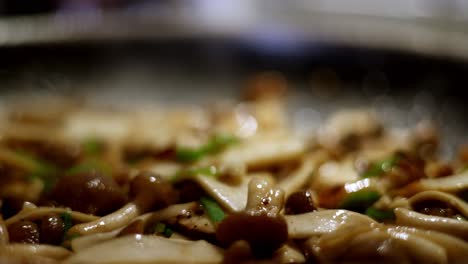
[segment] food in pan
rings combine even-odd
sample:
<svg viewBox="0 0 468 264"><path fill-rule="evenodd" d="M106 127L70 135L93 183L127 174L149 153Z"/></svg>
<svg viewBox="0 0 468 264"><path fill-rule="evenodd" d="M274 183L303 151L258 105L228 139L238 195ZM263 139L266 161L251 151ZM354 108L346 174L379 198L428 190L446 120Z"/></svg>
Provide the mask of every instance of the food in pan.
<svg viewBox="0 0 468 264"><path fill-rule="evenodd" d="M1 116L0 167L0 263L323 263L466 263L468 259L468 148L461 148L459 155L448 161L438 157L439 134L431 123L424 121L404 130L385 127L372 111L364 109L342 110L334 114L313 133L302 136L291 129L285 109L285 83L275 75L263 75L253 79L244 100L237 102L218 102L205 106L162 107L148 106L122 110L52 101L39 106L15 107L4 110Z"/></svg>

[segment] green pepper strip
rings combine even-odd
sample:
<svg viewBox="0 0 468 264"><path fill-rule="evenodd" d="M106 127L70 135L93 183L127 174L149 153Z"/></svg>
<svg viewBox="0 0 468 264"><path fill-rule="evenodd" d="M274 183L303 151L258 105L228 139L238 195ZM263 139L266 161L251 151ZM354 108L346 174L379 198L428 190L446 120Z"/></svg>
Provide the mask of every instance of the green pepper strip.
<svg viewBox="0 0 468 264"><path fill-rule="evenodd" d="M364 211L378 200L379 200L381 196L379 192L370 190L359 190L361 191L354 192L347 195L347 196L342 202L339 207L339 208L346 209L358 212L364 212Z"/></svg>
<svg viewBox="0 0 468 264"><path fill-rule="evenodd" d="M200 202L208 216L211 221L215 223L221 222L225 217L225 214L221 207L211 198L207 197L201 197Z"/></svg>
<svg viewBox="0 0 468 264"><path fill-rule="evenodd" d="M193 177L198 175L202 175L206 176L215 177L219 175L219 173L218 169L214 166L209 166L207 167L193 168L186 170L182 170L177 173L171 178L171 182L177 182L181 180L189 177Z"/></svg>
<svg viewBox="0 0 468 264"><path fill-rule="evenodd" d="M89 156L92 156L101 154L103 150L103 145L101 141L97 138L91 137L93 138L89 138L82 142L82 148L85 154Z"/></svg>
<svg viewBox="0 0 468 264"><path fill-rule="evenodd" d="M159 222L157 223L156 224L154 230L155 233L160 234L167 238L171 237L173 233L172 229L167 226L166 224Z"/></svg>
<svg viewBox="0 0 468 264"><path fill-rule="evenodd" d="M228 146L239 142L238 138L228 134L218 134L213 137L204 145L198 148L187 148L181 147L176 150L176 157L179 161L186 162L193 162L200 159L205 156L217 153L223 149Z"/></svg>
<svg viewBox="0 0 468 264"><path fill-rule="evenodd" d="M400 159L401 158L397 155L396 155L380 161L379 161L374 164L362 174L361 173L361 178L367 178L376 177L381 175L385 172L389 170L394 166L397 164Z"/></svg>
<svg viewBox="0 0 468 264"><path fill-rule="evenodd" d="M29 163L34 165L32 170L27 177L29 180L38 179L42 181L44 187L44 191L49 191L54 185L56 181L56 177L58 173L58 168L54 165L44 161L38 159L32 155L28 153L20 151L17 151L16 154L19 158L23 159Z"/></svg>
<svg viewBox="0 0 468 264"><path fill-rule="evenodd" d="M82 162L79 164L67 170L66 173L68 175L73 175L77 174L84 173L94 170L98 171L106 175L111 175L112 171L111 167L107 164L99 160L94 159L90 159Z"/></svg>
<svg viewBox="0 0 468 264"><path fill-rule="evenodd" d="M395 216L393 212L393 210L384 210L378 209L374 207L369 207L365 212L365 214L374 219L380 222L387 220L391 220L395 218Z"/></svg>

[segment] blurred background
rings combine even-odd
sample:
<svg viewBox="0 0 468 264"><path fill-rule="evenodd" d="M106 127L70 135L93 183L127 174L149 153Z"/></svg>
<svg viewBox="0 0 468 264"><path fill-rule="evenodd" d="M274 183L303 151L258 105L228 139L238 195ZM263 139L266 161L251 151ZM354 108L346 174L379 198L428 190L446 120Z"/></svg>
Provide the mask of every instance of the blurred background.
<svg viewBox="0 0 468 264"><path fill-rule="evenodd" d="M281 72L289 82L292 123L296 128L306 130L315 128L330 112L347 107L372 107L386 122L398 127L406 127L426 118L438 122L446 143L443 153L453 154L453 144L468 142L468 119L465 114L468 74L468 1L462 0L318 0L314 1L298 0L283 1L240 0L234 1L180 0L0 0L0 107L19 97L38 98L43 95L86 96L91 103L133 106L144 103L171 104L204 103L222 98L237 98L247 79L258 73L268 71Z"/></svg>

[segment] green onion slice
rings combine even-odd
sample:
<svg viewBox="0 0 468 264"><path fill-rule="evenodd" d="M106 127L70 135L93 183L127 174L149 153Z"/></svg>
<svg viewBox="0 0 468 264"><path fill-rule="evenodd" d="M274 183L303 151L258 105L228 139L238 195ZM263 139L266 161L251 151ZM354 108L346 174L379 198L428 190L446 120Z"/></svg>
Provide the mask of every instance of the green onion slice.
<svg viewBox="0 0 468 264"><path fill-rule="evenodd" d="M391 220L395 218L395 216L393 212L393 210L384 210L378 209L374 207L369 207L365 212L365 214L374 219L380 222L382 222L386 220Z"/></svg>
<svg viewBox="0 0 468 264"><path fill-rule="evenodd" d="M202 158L208 155L215 154L219 152L229 145L235 144L239 142L238 138L234 136L227 134L217 134L210 139L207 143L197 148L189 148L181 147L176 150L176 157L179 161L186 162L193 162Z"/></svg>
<svg viewBox="0 0 468 264"><path fill-rule="evenodd" d="M207 197L201 197L200 202L208 216L211 221L215 223L221 222L225 217L225 214L222 208L218 205L216 201L211 198Z"/></svg>
<svg viewBox="0 0 468 264"><path fill-rule="evenodd" d="M87 139L82 142L82 148L85 154L89 156L92 156L101 154L103 152L104 148L103 142L97 138L93 137Z"/></svg>
<svg viewBox="0 0 468 264"><path fill-rule="evenodd" d="M166 224L159 222L155 225L154 229L154 233L158 234L163 235L163 236L168 238L172 236L173 232L171 228L169 228Z"/></svg>
<svg viewBox="0 0 468 264"><path fill-rule="evenodd" d="M361 173L361 178L368 178L375 177L379 176L388 171L394 166L398 163L401 158L399 155L395 155L388 158L379 161L375 163L362 174Z"/></svg>
<svg viewBox="0 0 468 264"><path fill-rule="evenodd" d="M379 200L381 196L379 192L371 190L360 190L360 191L349 193L342 202L339 207L339 208L346 209L358 212L365 212L366 209L371 206L378 200Z"/></svg>
<svg viewBox="0 0 468 264"><path fill-rule="evenodd" d="M66 173L68 175L72 175L89 172L92 171L97 171L105 175L111 175L112 173L112 168L106 163L100 160L96 159L90 159L84 161L73 167L67 170Z"/></svg>
<svg viewBox="0 0 468 264"><path fill-rule="evenodd" d="M193 168L189 169L180 171L173 176L171 180L171 182L177 182L183 179L193 177L199 175L207 176L212 177L217 177L219 174L219 170L214 166L208 166L206 167Z"/></svg>

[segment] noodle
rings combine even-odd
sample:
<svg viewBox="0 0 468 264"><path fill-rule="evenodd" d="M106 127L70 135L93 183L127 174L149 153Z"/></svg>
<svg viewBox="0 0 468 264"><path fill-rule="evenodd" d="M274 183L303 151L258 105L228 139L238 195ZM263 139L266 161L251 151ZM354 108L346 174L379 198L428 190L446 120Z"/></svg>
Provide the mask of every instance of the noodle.
<svg viewBox="0 0 468 264"><path fill-rule="evenodd" d="M264 95L257 91L249 96L250 101L205 107L163 108L150 107L132 111L120 111L79 106L50 109L48 115L22 110L28 118L20 118L15 110L0 117L0 261L33 260L55 263L250 263L268 261L279 263L464 263L468 258L468 165L462 156L450 162L442 162L436 155L437 138L432 126L415 124L415 128L400 130L385 128L375 113L365 109L343 110L334 115L310 136L300 136L289 128L283 97L275 93Z"/></svg>

